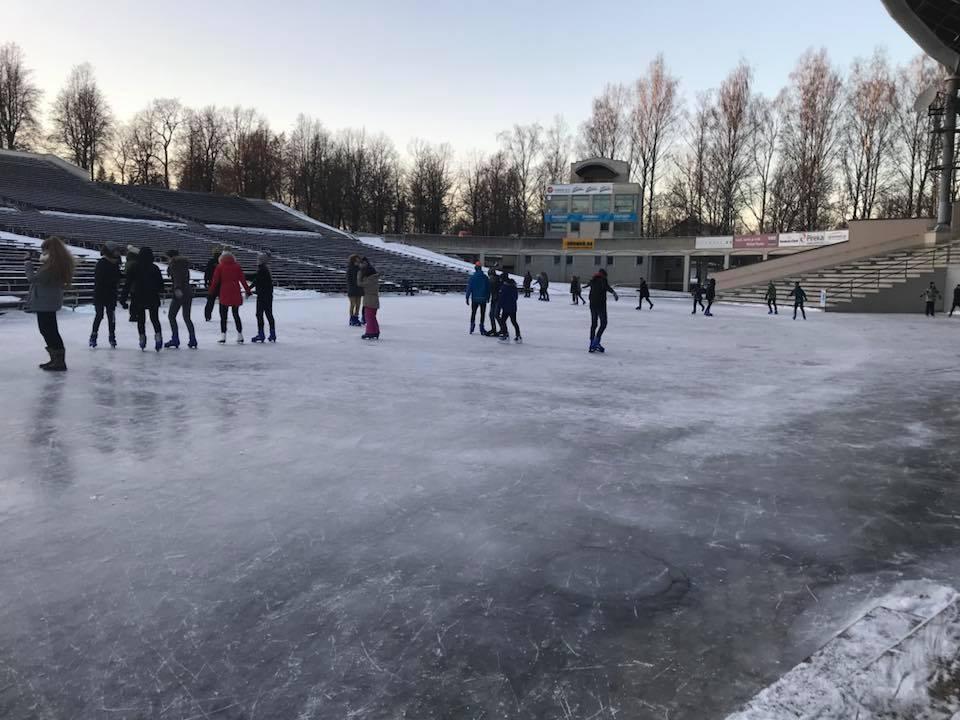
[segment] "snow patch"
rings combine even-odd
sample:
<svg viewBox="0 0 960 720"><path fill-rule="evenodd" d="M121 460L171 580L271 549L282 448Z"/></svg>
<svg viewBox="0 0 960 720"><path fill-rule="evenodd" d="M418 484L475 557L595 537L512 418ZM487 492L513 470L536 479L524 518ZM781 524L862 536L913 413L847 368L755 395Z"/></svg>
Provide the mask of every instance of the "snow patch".
<svg viewBox="0 0 960 720"><path fill-rule="evenodd" d="M350 233L321 222L295 209L275 201L271 201L272 205L277 208L292 215L305 222L315 225L331 232L346 236L353 239L358 239Z"/></svg>
<svg viewBox="0 0 960 720"><path fill-rule="evenodd" d="M40 214L63 217L78 220L102 220L114 222L120 222L131 223L163 228L186 229L187 225L179 222L165 221L110 216L83 214L71 213L59 211L40 211Z"/></svg>

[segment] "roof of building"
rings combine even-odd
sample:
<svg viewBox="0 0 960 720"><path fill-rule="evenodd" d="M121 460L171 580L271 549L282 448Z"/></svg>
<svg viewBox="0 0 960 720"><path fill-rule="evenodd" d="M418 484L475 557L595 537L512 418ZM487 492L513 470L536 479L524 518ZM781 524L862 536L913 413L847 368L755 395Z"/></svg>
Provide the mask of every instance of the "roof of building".
<svg viewBox="0 0 960 720"><path fill-rule="evenodd" d="M952 71L960 71L960 5L954 0L882 0L889 13L926 53Z"/></svg>

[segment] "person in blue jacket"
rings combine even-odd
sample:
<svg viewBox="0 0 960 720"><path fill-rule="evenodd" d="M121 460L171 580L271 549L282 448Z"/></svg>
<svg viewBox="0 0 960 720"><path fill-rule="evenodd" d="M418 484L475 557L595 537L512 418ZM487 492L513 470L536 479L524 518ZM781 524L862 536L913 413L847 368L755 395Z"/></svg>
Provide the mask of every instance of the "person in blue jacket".
<svg viewBox="0 0 960 720"><path fill-rule="evenodd" d="M471 307L470 334L474 334L476 327L476 318L477 310L480 309L480 330L482 335L486 334L485 326L486 309L490 294L490 283L483 271L481 263L477 262L475 266L475 270L468 283L466 291L466 304ZM491 314L491 321L495 328L496 320Z"/></svg>
<svg viewBox="0 0 960 720"><path fill-rule="evenodd" d="M515 342L520 343L522 339L517 319L517 310L519 291L516 283L505 270L501 279L498 301L499 321L501 328L499 336L501 341L509 341L509 334L506 321L510 320L515 330Z"/></svg>

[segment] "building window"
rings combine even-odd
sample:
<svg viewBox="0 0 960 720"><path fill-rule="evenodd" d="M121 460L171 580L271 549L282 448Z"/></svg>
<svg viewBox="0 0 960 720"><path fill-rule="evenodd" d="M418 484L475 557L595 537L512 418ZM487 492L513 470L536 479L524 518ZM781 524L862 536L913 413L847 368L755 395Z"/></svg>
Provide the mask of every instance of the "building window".
<svg viewBox="0 0 960 720"><path fill-rule="evenodd" d="M584 214L590 213L591 201L591 196L587 195L581 196L572 196L572 203L571 212L575 214L579 213Z"/></svg>
<svg viewBox="0 0 960 720"><path fill-rule="evenodd" d="M572 265L573 263L573 256L571 255L567 255L566 258L566 265Z"/></svg>
<svg viewBox="0 0 960 720"><path fill-rule="evenodd" d="M610 223L605 221L600 223L600 232L609 232L610 227Z"/></svg>
<svg viewBox="0 0 960 720"><path fill-rule="evenodd" d="M606 266L610 266L614 264L614 257L612 256L607 256L606 259Z"/></svg>
<svg viewBox="0 0 960 720"><path fill-rule="evenodd" d="M616 195L614 199L614 212L619 213L635 213L636 211L638 195Z"/></svg>
<svg viewBox="0 0 960 720"><path fill-rule="evenodd" d="M570 228L571 232L575 232L579 233L580 231L580 222L571 222L570 224Z"/></svg>
<svg viewBox="0 0 960 720"><path fill-rule="evenodd" d="M565 214L569 212L569 196L552 196L548 202L548 212L551 214Z"/></svg>
<svg viewBox="0 0 960 720"><path fill-rule="evenodd" d="M559 265L560 263L560 257L561 256L557 255L553 257L553 264L555 265Z"/></svg>
<svg viewBox="0 0 960 720"><path fill-rule="evenodd" d="M602 260L601 256L594 256L594 265L596 266L600 266Z"/></svg>
<svg viewBox="0 0 960 720"><path fill-rule="evenodd" d="M636 259L636 265L638 266L642 266L644 260L643 256L637 256Z"/></svg>
<svg viewBox="0 0 960 720"><path fill-rule="evenodd" d="M611 203L612 195L597 195L593 197L593 213L597 214L604 213L609 213L611 210Z"/></svg>
<svg viewBox="0 0 960 720"><path fill-rule="evenodd" d="M531 264L532 260L532 256L530 255L525 255L524 257L524 261L527 265Z"/></svg>
<svg viewBox="0 0 960 720"><path fill-rule="evenodd" d="M567 230L567 223L551 223L549 229L550 233L565 233Z"/></svg>
<svg viewBox="0 0 960 720"><path fill-rule="evenodd" d="M636 223L630 222L614 222L614 233L622 235L636 235Z"/></svg>

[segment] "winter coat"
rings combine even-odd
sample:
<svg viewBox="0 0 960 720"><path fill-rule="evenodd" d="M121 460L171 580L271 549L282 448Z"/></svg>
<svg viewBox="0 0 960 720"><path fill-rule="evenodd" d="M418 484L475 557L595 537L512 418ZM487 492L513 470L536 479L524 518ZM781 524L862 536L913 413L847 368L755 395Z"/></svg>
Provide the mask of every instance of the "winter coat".
<svg viewBox="0 0 960 720"><path fill-rule="evenodd" d="M704 290L702 286L698 283L691 288L691 294L694 294L695 299L699 300L703 298Z"/></svg>
<svg viewBox="0 0 960 720"><path fill-rule="evenodd" d="M142 248L140 253L123 289L121 296L121 302L126 302L129 297L132 310L149 309L159 308L165 285L160 269L154 264L152 251L148 248Z"/></svg>
<svg viewBox="0 0 960 720"><path fill-rule="evenodd" d="M934 287L929 287L924 291L923 296L926 302L935 302L940 295L940 293L938 289Z"/></svg>
<svg viewBox="0 0 960 720"><path fill-rule="evenodd" d="M63 303L64 289L63 284L55 280L48 269L42 266L39 270L35 269L32 261L26 261L25 266L25 274L30 284L27 308L28 312L55 312L61 309Z"/></svg>
<svg viewBox="0 0 960 720"><path fill-rule="evenodd" d="M493 275L488 277L489 285L489 296L495 303L499 303L499 293L502 282L499 274L494 273Z"/></svg>
<svg viewBox="0 0 960 720"><path fill-rule="evenodd" d="M538 277L537 282L540 288L545 291L549 289L549 281L548 277L546 273L541 273Z"/></svg>
<svg viewBox="0 0 960 720"><path fill-rule="evenodd" d="M589 302L592 307L605 307L607 300L607 294L613 294L616 298L616 294L609 282L608 278L598 273L593 276L591 280L587 285L589 289Z"/></svg>
<svg viewBox="0 0 960 720"><path fill-rule="evenodd" d="M170 260L168 265L167 274L171 281L172 289L175 295L178 290L180 291L180 298L191 298L193 293L190 283L190 273L189 262L185 257L177 256Z"/></svg>
<svg viewBox="0 0 960 720"><path fill-rule="evenodd" d="M777 291L776 287L773 283L769 283L767 288L765 298L765 300L770 301L775 301L777 298Z"/></svg>
<svg viewBox="0 0 960 720"><path fill-rule="evenodd" d="M364 293L359 281L359 275L360 269L359 265L353 264L348 266L346 273L347 293L349 297L361 297Z"/></svg>
<svg viewBox="0 0 960 720"><path fill-rule="evenodd" d="M228 307L240 307L243 303L243 295L241 291L241 287L249 293L249 286L240 264L231 256L227 255L222 257L213 275L211 287L208 291L209 295L217 295L221 305Z"/></svg>
<svg viewBox="0 0 960 720"><path fill-rule="evenodd" d="M953 296L953 303L956 304L960 304L960 286L958 286L954 289Z"/></svg>
<svg viewBox="0 0 960 720"><path fill-rule="evenodd" d="M273 298L274 284L271 271L268 264L259 264L256 275L250 285L250 289L255 289L259 298Z"/></svg>
<svg viewBox="0 0 960 720"><path fill-rule="evenodd" d="M204 276L205 286L209 289L213 280L213 276L219 264L220 253L211 257L207 262L204 272Z"/></svg>
<svg viewBox="0 0 960 720"><path fill-rule="evenodd" d="M523 286L525 290L529 290L531 287L533 282L533 278L532 274L528 271L525 276L523 280Z"/></svg>
<svg viewBox="0 0 960 720"><path fill-rule="evenodd" d="M708 282L705 294L708 301L713 301L716 296L716 286L715 282Z"/></svg>
<svg viewBox="0 0 960 720"><path fill-rule="evenodd" d="M480 304L484 304L488 302L490 295L490 281L480 268L477 268L469 280L466 291L466 300Z"/></svg>
<svg viewBox="0 0 960 720"><path fill-rule="evenodd" d="M641 299L650 298L650 291L648 286L646 282L642 281L639 288L639 298Z"/></svg>
<svg viewBox="0 0 960 720"><path fill-rule="evenodd" d="M380 307L379 294L379 274L375 272L361 278L358 275L358 282L360 287L363 291L363 302L362 304L364 308L378 309Z"/></svg>
<svg viewBox="0 0 960 720"><path fill-rule="evenodd" d="M787 297L794 297L796 303L803 304L807 300L807 296L804 290L800 287L796 285L791 291Z"/></svg>
<svg viewBox="0 0 960 720"><path fill-rule="evenodd" d="M119 283L122 277L118 259L104 256L99 259L96 265L94 276L94 303L113 309L117 304Z"/></svg>
<svg viewBox="0 0 960 720"><path fill-rule="evenodd" d="M501 313L511 314L517 312L517 304L519 292L515 281L511 277L501 283L498 298L498 308Z"/></svg>
<svg viewBox="0 0 960 720"><path fill-rule="evenodd" d="M581 291L581 285L579 279L571 280L570 289L570 293L573 295L579 295Z"/></svg>

